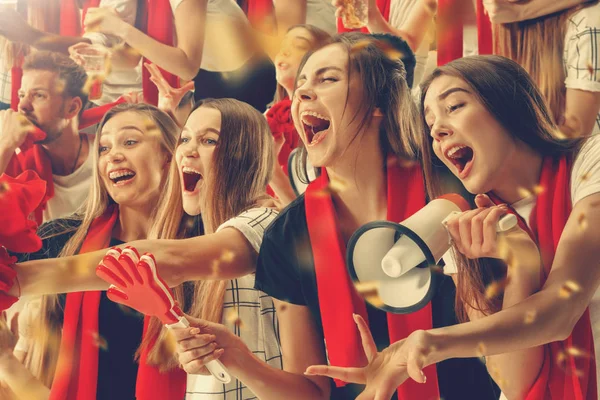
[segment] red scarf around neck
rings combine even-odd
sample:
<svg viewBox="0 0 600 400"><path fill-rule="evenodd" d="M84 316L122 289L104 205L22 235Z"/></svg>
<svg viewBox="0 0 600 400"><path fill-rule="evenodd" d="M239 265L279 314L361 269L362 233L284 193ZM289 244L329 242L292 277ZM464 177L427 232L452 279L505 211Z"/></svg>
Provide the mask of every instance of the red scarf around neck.
<svg viewBox="0 0 600 400"><path fill-rule="evenodd" d="M356 291L347 270L345 259L346 246L340 234L335 208L328 190L329 180L324 170L322 175L308 186L305 197L306 215L309 235L313 253L321 317L329 361L331 365L346 367L361 367L367 364L361 342L360 335L353 319L352 313L359 314L368 322L366 306L363 300ZM387 185L388 221L400 222L425 206L425 191L420 165L404 168L393 162L387 167ZM394 343L406 337L417 329L432 329L432 311L430 303L419 311L404 315L387 313L390 343ZM440 398L435 364L424 368L428 383L419 384L410 379L398 388L399 400ZM336 381L337 386L344 386L344 382Z"/></svg>
<svg viewBox="0 0 600 400"><path fill-rule="evenodd" d="M463 25L461 8L467 4L462 0L438 0L438 7L436 20L437 38L437 65L441 66L455 59L463 58ZM483 0L478 0L477 5L477 30L479 55L492 54L492 32L490 20L483 7Z"/></svg>
<svg viewBox="0 0 600 400"><path fill-rule="evenodd" d="M377 4L378 8L386 21L390 20L389 19L390 9L391 0L377 0ZM337 33L341 33L358 31L366 33L370 33L369 32L366 26L361 29L351 29L344 26L341 18L337 18ZM364 0L367 1L369 0Z"/></svg>
<svg viewBox="0 0 600 400"><path fill-rule="evenodd" d="M587 308L567 339L559 342L553 342L545 346L545 356L540 374L527 395L526 400L588 400L597 398L595 353L589 313ZM528 232L537 243L542 257L543 267L541 273L542 286L550 272L555 254L561 235L572 210L570 187L572 164L567 155L559 158L546 156L543 161L540 185L544 190L538 197L530 218L530 230L520 217L520 227ZM576 358L565 353L564 349L573 347L578 349L591 356ZM566 354L564 365L559 365L557 358L560 354ZM494 202L501 203L502 199L494 198Z"/></svg>
<svg viewBox="0 0 600 400"><path fill-rule="evenodd" d="M33 142L45 139L45 134L38 129L35 133L30 134L28 140L20 147L19 152L12 157L5 172L6 176L15 177L28 170L36 172L42 180L46 182L46 193L42 201L34 212L35 221L40 226L43 220L43 211L46 207L47 202L54 196L54 187L51 160L43 146ZM100 122L106 112L116 105L125 102L121 97L116 102L84 111L80 119L79 128L83 129ZM0 178L0 182L6 179L4 174Z"/></svg>
<svg viewBox="0 0 600 400"><path fill-rule="evenodd" d="M99 330L98 317L101 295L100 291L68 293L65 306L63 329L59 357L49 400L92 400L96 398L98 378L98 363L99 353L98 334ZM136 396L138 400L173 399L182 399L185 395L186 375L183 370L178 369L165 373L159 373L158 367L146 365L148 350L144 349L141 356L136 385ZM109 207L105 213L93 221L81 249L80 254L108 248L114 226L118 219L118 207L114 205ZM145 335L149 319L146 317L144 321L144 333Z"/></svg>

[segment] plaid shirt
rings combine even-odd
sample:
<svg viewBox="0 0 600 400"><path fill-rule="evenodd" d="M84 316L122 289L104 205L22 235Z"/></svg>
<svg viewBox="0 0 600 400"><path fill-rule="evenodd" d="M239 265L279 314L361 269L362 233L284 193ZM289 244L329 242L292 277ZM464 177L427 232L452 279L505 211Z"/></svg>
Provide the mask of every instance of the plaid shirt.
<svg viewBox="0 0 600 400"><path fill-rule="evenodd" d="M565 85L568 88L594 92L600 92L600 60L599 56L600 46L599 42L600 36L600 3L586 8L585 8L572 15L569 19L567 23L563 61L566 76ZM592 134L600 133L600 114L596 118L596 122Z"/></svg>
<svg viewBox="0 0 600 400"><path fill-rule="evenodd" d="M4 59L5 57L5 45L4 47L5 40L2 38L0 38L0 103L11 104L11 70L6 68Z"/></svg>
<svg viewBox="0 0 600 400"><path fill-rule="evenodd" d="M260 291L254 288L255 278L254 273L240 278L228 281L224 298L222 323L230 330L240 337L257 358L266 362L274 368L282 369L282 360L279 339L279 331L277 318L272 298ZM211 376L197 375L188 375L186 394L186 400L248 400L257 398L242 382L232 377L231 383L223 384ZM217 232L226 228L234 228L241 232L258 253L264 232L268 226L278 214L275 210L268 208L256 208L249 210L226 222L218 228Z"/></svg>

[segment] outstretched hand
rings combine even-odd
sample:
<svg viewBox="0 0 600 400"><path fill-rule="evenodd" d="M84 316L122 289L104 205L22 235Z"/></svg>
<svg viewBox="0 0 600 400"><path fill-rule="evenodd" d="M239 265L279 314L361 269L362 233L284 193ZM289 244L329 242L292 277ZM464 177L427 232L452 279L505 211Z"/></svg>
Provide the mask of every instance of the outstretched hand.
<svg viewBox="0 0 600 400"><path fill-rule="evenodd" d="M180 88L173 88L163 76L156 64L146 63L144 65L150 74L150 80L155 84L158 89L159 95L158 108L168 113L172 113L174 114L182 99L186 93L194 89L194 81L189 82Z"/></svg>
<svg viewBox="0 0 600 400"><path fill-rule="evenodd" d="M396 389L409 377L420 383L425 383L426 378L423 372L424 364L429 347L426 343L426 332L417 330L404 340L395 343L381 352L378 352L374 341L367 324L360 315L353 315L360 333L363 347L369 364L363 368L339 367L322 365L309 367L305 373L309 375L321 375L351 383L366 384L365 390L356 400L386 400L391 398Z"/></svg>

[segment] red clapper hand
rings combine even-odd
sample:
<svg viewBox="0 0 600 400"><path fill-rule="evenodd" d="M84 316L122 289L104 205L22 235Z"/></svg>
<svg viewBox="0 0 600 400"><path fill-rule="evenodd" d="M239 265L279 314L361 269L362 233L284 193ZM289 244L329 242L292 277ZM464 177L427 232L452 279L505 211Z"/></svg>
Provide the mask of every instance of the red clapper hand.
<svg viewBox="0 0 600 400"><path fill-rule="evenodd" d="M155 260L151 254L147 253L140 258L136 248L127 247L121 251L117 248L111 248L96 269L96 274L111 285L107 292L108 299L127 306L149 316L155 316L169 328L186 328L190 326L182 311L175 302L168 286L157 273ZM222 363L217 359L206 364L207 368L216 379L223 383L229 383L231 378Z"/></svg>

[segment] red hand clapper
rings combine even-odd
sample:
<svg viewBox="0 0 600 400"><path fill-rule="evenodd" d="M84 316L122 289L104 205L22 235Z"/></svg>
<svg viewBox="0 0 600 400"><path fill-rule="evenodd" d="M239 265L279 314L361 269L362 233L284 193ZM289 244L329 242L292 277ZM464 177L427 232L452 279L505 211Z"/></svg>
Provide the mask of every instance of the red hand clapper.
<svg viewBox="0 0 600 400"><path fill-rule="evenodd" d="M182 311L175 302L168 286L157 273L155 260L151 254L147 253L140 257L136 249L131 247L127 247L122 251L117 248L110 249L96 269L96 274L111 285L107 292L108 299L127 306L149 316L155 316L169 328L185 328L190 326ZM232 379L220 361L215 360L206 364L207 368L216 379L224 383L228 383Z"/></svg>

